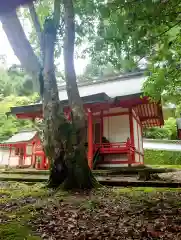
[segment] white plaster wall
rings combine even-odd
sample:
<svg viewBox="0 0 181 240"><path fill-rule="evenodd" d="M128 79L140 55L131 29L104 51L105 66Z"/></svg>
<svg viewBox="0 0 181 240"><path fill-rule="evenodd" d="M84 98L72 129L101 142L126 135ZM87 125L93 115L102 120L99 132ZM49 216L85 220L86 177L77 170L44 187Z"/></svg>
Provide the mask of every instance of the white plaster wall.
<svg viewBox="0 0 181 240"><path fill-rule="evenodd" d="M33 148L32 143L31 145L27 145L26 148L26 153L27 155L31 155L32 153Z"/></svg>
<svg viewBox="0 0 181 240"><path fill-rule="evenodd" d="M144 162L144 158L141 154L140 157L140 162L144 163L142 162Z"/></svg>
<svg viewBox="0 0 181 240"><path fill-rule="evenodd" d="M15 151L13 148L11 151L11 157L10 154L9 149L5 149L1 148L0 151L0 165L18 166L19 164L19 156L15 155ZM31 155L29 158L28 156L25 160L25 165L30 165L31 163Z"/></svg>
<svg viewBox="0 0 181 240"><path fill-rule="evenodd" d="M133 117L133 123L134 137L134 143L136 150L139 150L139 142L138 135L137 126L137 122Z"/></svg>
<svg viewBox="0 0 181 240"><path fill-rule="evenodd" d="M141 154L135 153L135 162L138 162L139 164L140 160L140 156L139 155Z"/></svg>
<svg viewBox="0 0 181 240"><path fill-rule="evenodd" d="M111 142L126 142L128 137L130 138L129 120L129 116L127 115L122 115L118 116L104 117L103 122L103 128L104 136Z"/></svg>
<svg viewBox="0 0 181 240"><path fill-rule="evenodd" d="M143 144L143 139L141 127L139 124L138 127L139 138L140 152L143 153L144 153Z"/></svg>
<svg viewBox="0 0 181 240"><path fill-rule="evenodd" d="M9 166L18 166L19 164L19 156L12 156L10 157Z"/></svg>
<svg viewBox="0 0 181 240"><path fill-rule="evenodd" d="M29 156L27 157L26 157L25 161L25 165L31 165L31 158L33 157Z"/></svg>
<svg viewBox="0 0 181 240"><path fill-rule="evenodd" d="M8 165L8 164L9 160L8 162L9 156L9 149L5 149L1 148L0 151L0 165Z"/></svg>

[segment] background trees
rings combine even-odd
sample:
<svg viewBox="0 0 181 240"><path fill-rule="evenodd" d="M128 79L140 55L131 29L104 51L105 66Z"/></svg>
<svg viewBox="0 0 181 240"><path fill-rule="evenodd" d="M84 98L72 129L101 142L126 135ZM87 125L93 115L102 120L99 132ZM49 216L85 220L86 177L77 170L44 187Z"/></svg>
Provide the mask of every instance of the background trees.
<svg viewBox="0 0 181 240"><path fill-rule="evenodd" d="M10 109L10 107L15 106L25 105L30 104L36 102L39 97L37 94L32 95L27 97L25 96L20 96L10 95L6 97L3 97L0 101L0 142L7 139L15 133L23 129L32 129L33 127L33 125L31 121L25 120L20 120L13 116L12 115L6 116L6 114Z"/></svg>

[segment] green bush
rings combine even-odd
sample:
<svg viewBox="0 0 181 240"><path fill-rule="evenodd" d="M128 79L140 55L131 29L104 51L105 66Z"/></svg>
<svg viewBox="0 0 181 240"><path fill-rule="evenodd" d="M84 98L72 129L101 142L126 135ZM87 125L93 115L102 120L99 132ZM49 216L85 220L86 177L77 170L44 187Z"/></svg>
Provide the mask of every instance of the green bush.
<svg viewBox="0 0 181 240"><path fill-rule="evenodd" d="M154 139L176 139L177 137L177 136L176 119L171 117L164 121L164 126L160 128L160 127L145 128L143 131L143 133L144 137Z"/></svg>
<svg viewBox="0 0 181 240"><path fill-rule="evenodd" d="M156 165L181 165L181 152L166 151L156 150L145 150L144 153L144 162L145 164Z"/></svg>

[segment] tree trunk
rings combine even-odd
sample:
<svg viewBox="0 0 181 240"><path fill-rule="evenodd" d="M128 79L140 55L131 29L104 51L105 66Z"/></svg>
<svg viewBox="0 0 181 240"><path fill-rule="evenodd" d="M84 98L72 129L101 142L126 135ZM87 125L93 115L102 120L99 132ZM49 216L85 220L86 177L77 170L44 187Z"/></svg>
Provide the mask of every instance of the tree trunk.
<svg viewBox="0 0 181 240"><path fill-rule="evenodd" d="M66 163L68 170L68 177L66 180L66 187L71 188L92 188L96 183L96 181L92 174L92 173L88 165L85 146L86 138L86 125L85 114L82 101L80 97L77 85L74 64L74 53L75 31L74 8L72 0L63 0L65 14L64 15L65 28L64 45L64 62L65 74L66 86L69 103L72 113L72 144L71 148L68 149L69 153L67 160L66 158Z"/></svg>
<svg viewBox="0 0 181 240"><path fill-rule="evenodd" d="M45 127L44 132L44 148L47 156L51 162L51 166L49 182L49 187L57 187L61 184L63 184L63 187L67 189L84 189L91 188L94 186L95 182L91 172L88 166L84 144L85 144L85 124L85 120L83 111L81 117L82 122L80 126L77 115L74 122L74 115L71 123L66 119L64 115L63 108L59 101L58 90L55 76L54 65L54 50L55 40L56 34L54 33L55 29L51 28L51 30L46 30L44 37L44 47L45 45L44 54L44 69L43 73L44 79L44 87L43 110ZM84 109L83 108L80 104L80 108Z"/></svg>
<svg viewBox="0 0 181 240"><path fill-rule="evenodd" d="M21 64L26 70L26 71L32 75L36 78L38 75L41 67L37 57L34 52L26 36L19 20L15 11L13 11L4 16L0 16L0 19L2 23L3 30L4 30L6 34L10 44L15 54L19 60Z"/></svg>
<svg viewBox="0 0 181 240"><path fill-rule="evenodd" d="M63 108L60 103L55 75L54 62L54 50L56 38L56 24L50 19L45 22L44 37L44 46L43 67L39 62L37 57L34 53L26 37L15 12L9 13L8 15L1 18L5 32L16 55L26 70L35 76L38 76L41 71L41 66L43 69L44 93L43 94L43 110L44 126L43 142L44 150L51 163L50 176L48 186L56 188L62 184L66 189L89 189L95 186L97 183L88 166L87 158L85 148L85 133L86 129L85 124L85 115L83 107L76 83L76 78L73 60L74 50L74 41L75 35L74 18L73 5L71 0L64 0L65 14L65 33L64 50L65 70L67 90L69 101L69 105L72 110L72 123L68 122L64 115ZM55 0L57 6L58 0Z"/></svg>

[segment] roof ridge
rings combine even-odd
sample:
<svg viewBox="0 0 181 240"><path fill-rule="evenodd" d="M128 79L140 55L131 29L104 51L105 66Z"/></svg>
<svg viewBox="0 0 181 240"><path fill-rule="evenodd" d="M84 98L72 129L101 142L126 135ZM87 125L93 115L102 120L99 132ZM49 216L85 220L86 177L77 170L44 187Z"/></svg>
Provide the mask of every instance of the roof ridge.
<svg viewBox="0 0 181 240"><path fill-rule="evenodd" d="M104 82L115 81L113 80L118 81L129 80L129 78L134 77L144 76L144 73L146 69L142 70L135 72L128 73L110 76L109 77L105 77L98 79L100 78L91 78L91 79L84 82L77 82L78 87L87 86L97 84ZM66 86L67 85L61 85L63 86L58 86L58 90L65 90Z"/></svg>
<svg viewBox="0 0 181 240"><path fill-rule="evenodd" d="M14 134L16 134L26 132L35 132L36 131L37 133L36 129L32 129L34 128L30 129L22 129L18 132Z"/></svg>

